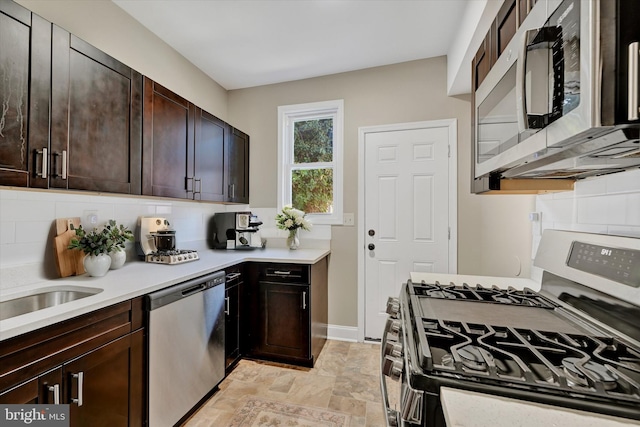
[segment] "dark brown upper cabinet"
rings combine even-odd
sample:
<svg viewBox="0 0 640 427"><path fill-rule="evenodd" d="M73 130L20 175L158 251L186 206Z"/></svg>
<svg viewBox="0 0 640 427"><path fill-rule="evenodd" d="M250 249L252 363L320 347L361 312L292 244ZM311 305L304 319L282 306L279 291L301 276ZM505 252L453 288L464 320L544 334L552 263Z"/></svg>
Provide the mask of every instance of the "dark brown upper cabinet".
<svg viewBox="0 0 640 427"><path fill-rule="evenodd" d="M195 105L168 89L144 76L143 162L142 174L143 186L143 194L148 195L222 202L249 203L249 136Z"/></svg>
<svg viewBox="0 0 640 427"><path fill-rule="evenodd" d="M228 146L228 170L227 174L228 180L228 184L227 188L228 194L227 201L235 203L249 203L249 135L235 128L232 128Z"/></svg>
<svg viewBox="0 0 640 427"><path fill-rule="evenodd" d="M520 12L519 7L519 3L526 3L526 0L507 0L502 6L497 15L495 22L495 43L497 54L498 56L502 54L515 34L520 24L519 16Z"/></svg>
<svg viewBox="0 0 640 427"><path fill-rule="evenodd" d="M225 143L229 137L229 126L223 121L201 109L163 86L145 77L144 82L143 169L143 194L148 195L211 201L225 201L225 181L224 177L225 157Z"/></svg>
<svg viewBox="0 0 640 427"><path fill-rule="evenodd" d="M183 98L148 78L144 76L143 151L142 178L144 195L184 198L193 193L193 182L188 182L192 175L189 171L193 165L189 160L189 150L192 145L195 111L194 106Z"/></svg>
<svg viewBox="0 0 640 427"><path fill-rule="evenodd" d="M14 2L2 1L0 5L0 98L2 102L0 112L0 185L47 188L49 181L48 171L50 146L49 140L50 98L51 81L50 77L51 61L51 24Z"/></svg>
<svg viewBox="0 0 640 427"><path fill-rule="evenodd" d="M228 124L200 108L196 108L194 153L193 184L194 189L193 194L194 200L219 201L225 201L225 154L227 149L226 144L230 137L230 128Z"/></svg>
<svg viewBox="0 0 640 427"><path fill-rule="evenodd" d="M52 35L52 105L51 140L51 187L116 193L141 194L140 164L141 160L142 77L139 73L66 31L54 25Z"/></svg>

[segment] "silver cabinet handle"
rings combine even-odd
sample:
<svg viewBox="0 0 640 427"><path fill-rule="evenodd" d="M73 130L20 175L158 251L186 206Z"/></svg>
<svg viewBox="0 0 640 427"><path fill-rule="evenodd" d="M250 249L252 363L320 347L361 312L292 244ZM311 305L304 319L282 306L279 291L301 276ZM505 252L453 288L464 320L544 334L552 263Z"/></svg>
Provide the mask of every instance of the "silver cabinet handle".
<svg viewBox="0 0 640 427"><path fill-rule="evenodd" d="M226 275L226 280L229 281L235 279L240 276L241 276L241 273L237 272L233 273L230 273Z"/></svg>
<svg viewBox="0 0 640 427"><path fill-rule="evenodd" d="M225 299L225 313L226 315L230 315L230 299L231 298L227 297Z"/></svg>
<svg viewBox="0 0 640 427"><path fill-rule="evenodd" d="M72 403L76 403L79 408L83 405L83 380L84 374L83 372L79 372L76 374L72 374L72 378L77 380L77 398L73 398L71 399Z"/></svg>
<svg viewBox="0 0 640 427"><path fill-rule="evenodd" d="M202 185L201 180L200 178L195 178L194 176L194 184L193 199L196 200L200 200L202 199L201 190ZM199 195L199 198L196 198L197 195Z"/></svg>
<svg viewBox="0 0 640 427"><path fill-rule="evenodd" d="M46 148L41 149L43 150L36 150L36 153L42 155L42 169L40 173L36 173L36 175L40 175L40 177L45 179L47 178L48 170L48 149Z"/></svg>
<svg viewBox="0 0 640 427"><path fill-rule="evenodd" d="M51 386L48 386L48 390L53 396L53 404L60 404L60 388L59 384L55 384Z"/></svg>
<svg viewBox="0 0 640 427"><path fill-rule="evenodd" d="M628 120L638 120L639 107L638 104L638 66L639 46L639 42L633 42L628 47L628 102Z"/></svg>
<svg viewBox="0 0 640 427"><path fill-rule="evenodd" d="M229 186L229 190L230 198L234 199L235 197L235 184L230 184Z"/></svg>
<svg viewBox="0 0 640 427"><path fill-rule="evenodd" d="M291 271L274 271L273 274L278 275L290 275L291 273Z"/></svg>
<svg viewBox="0 0 640 427"><path fill-rule="evenodd" d="M63 150L62 153L62 169L61 178L64 180L68 179L67 178L67 150Z"/></svg>
<svg viewBox="0 0 640 427"><path fill-rule="evenodd" d="M306 301L306 291L303 291L302 296L302 308L303 310L307 308Z"/></svg>

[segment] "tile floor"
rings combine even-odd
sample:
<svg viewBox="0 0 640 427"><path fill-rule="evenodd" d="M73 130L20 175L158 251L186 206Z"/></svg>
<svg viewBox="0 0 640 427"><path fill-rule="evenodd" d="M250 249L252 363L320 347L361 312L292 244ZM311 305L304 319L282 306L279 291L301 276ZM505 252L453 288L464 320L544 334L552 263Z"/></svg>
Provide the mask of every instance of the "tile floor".
<svg viewBox="0 0 640 427"><path fill-rule="evenodd" d="M230 421L234 413L243 403L243 397L252 396L306 406L312 406L349 414L351 418L351 426L384 426L379 379L380 355L380 348L379 344L345 342L328 340L325 345L313 369L273 363L243 359L224 381L220 384L219 389L183 426L188 427L225 427Z"/></svg>

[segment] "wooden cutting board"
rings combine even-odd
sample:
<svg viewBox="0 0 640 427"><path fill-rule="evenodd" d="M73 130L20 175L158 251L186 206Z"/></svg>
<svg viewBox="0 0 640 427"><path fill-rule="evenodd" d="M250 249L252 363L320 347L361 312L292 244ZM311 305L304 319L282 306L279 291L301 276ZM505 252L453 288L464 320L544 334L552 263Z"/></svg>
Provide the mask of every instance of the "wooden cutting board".
<svg viewBox="0 0 640 427"><path fill-rule="evenodd" d="M78 250L72 250L67 248L71 240L76 237L75 231L71 229L70 224L77 228L80 226L80 217L64 218L56 219L56 236L54 239L54 249L56 265L60 277L68 277L74 275L79 275L85 272L83 265L84 252Z"/></svg>

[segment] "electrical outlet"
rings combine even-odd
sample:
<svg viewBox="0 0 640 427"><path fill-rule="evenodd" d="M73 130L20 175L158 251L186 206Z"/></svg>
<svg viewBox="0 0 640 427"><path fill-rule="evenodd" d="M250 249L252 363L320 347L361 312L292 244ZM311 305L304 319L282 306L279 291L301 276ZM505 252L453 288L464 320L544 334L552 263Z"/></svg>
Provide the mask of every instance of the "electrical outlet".
<svg viewBox="0 0 640 427"><path fill-rule="evenodd" d="M97 226L98 222L98 211L96 210L87 210L83 212L84 219L86 223L87 224L92 227L93 227Z"/></svg>
<svg viewBox="0 0 640 427"><path fill-rule="evenodd" d="M346 226L354 226L355 222L354 213L344 213L343 216L343 225Z"/></svg>

